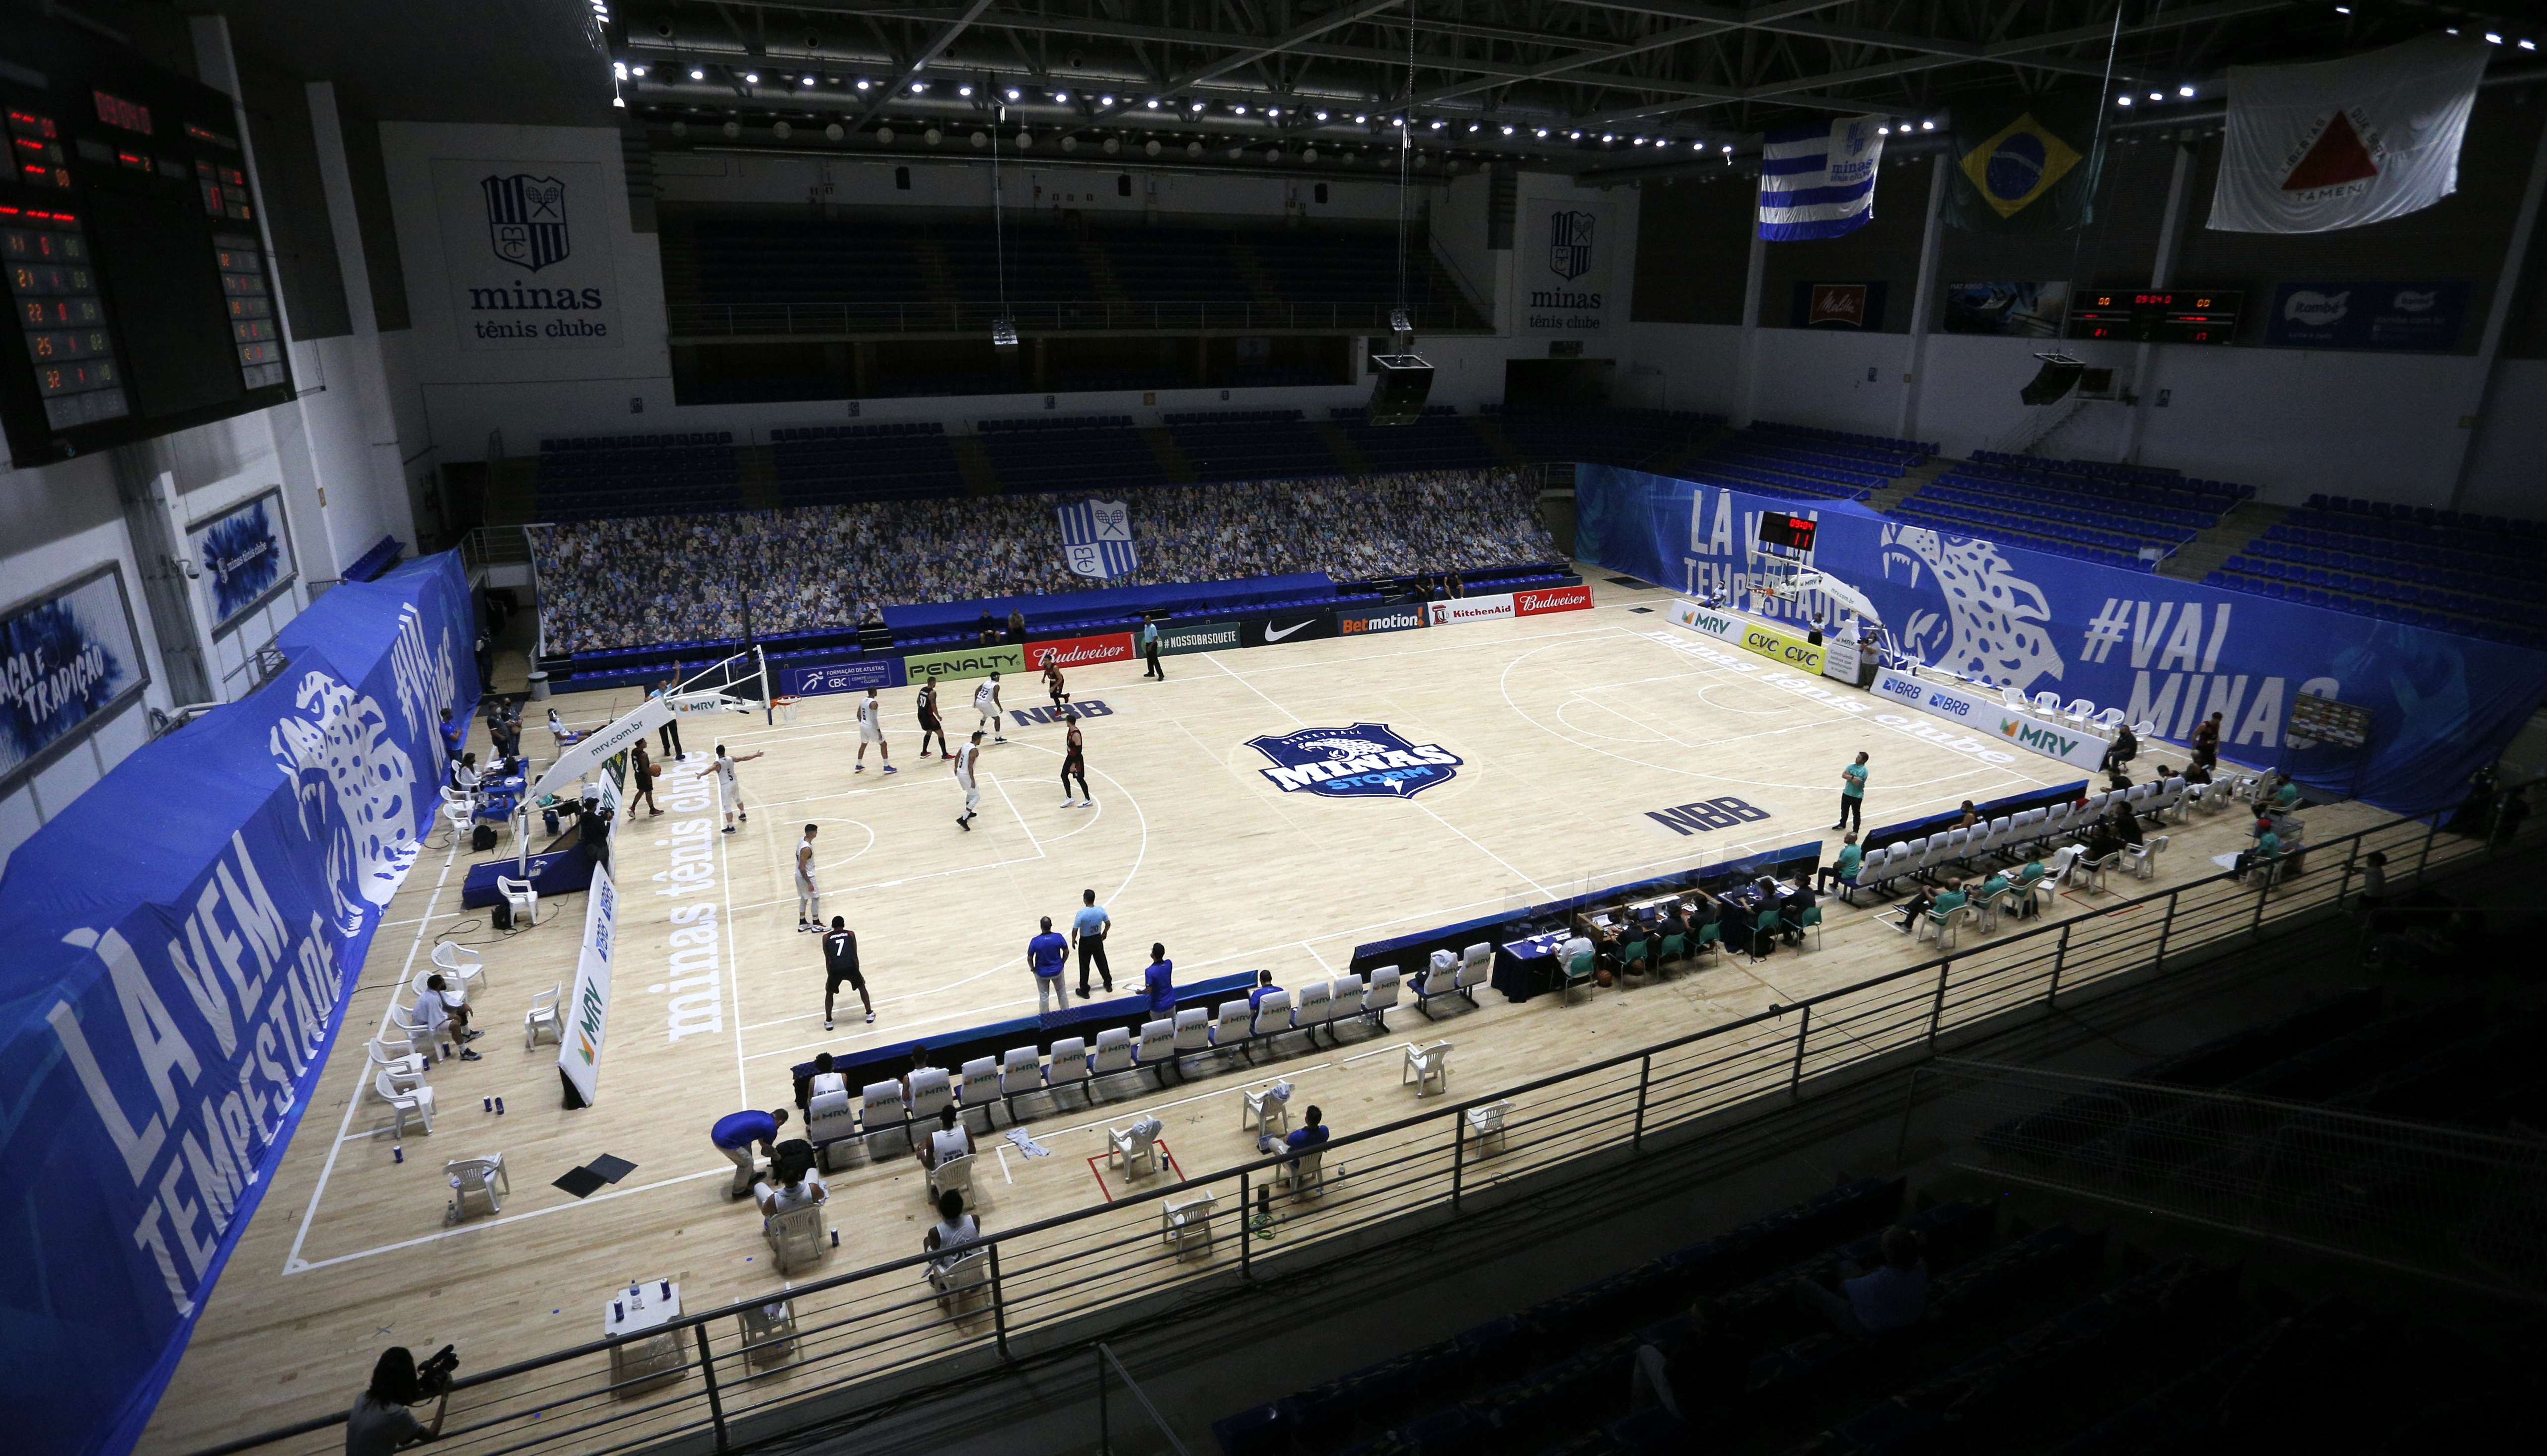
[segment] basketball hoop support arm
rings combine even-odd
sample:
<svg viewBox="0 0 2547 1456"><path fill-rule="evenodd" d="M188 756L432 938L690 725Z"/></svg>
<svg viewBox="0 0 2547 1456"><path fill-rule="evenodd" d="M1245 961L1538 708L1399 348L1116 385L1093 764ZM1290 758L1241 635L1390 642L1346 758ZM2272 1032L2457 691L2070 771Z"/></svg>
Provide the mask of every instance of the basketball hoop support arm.
<svg viewBox="0 0 2547 1456"><path fill-rule="evenodd" d="M567 749L524 793L516 811L517 873L527 873L527 830L532 807L542 798L593 774L600 766L660 727L675 720L720 711L750 712L751 704L721 691L707 690L645 699L625 715Z"/></svg>
<svg viewBox="0 0 2547 1456"><path fill-rule="evenodd" d="M1800 592L1809 591L1818 592L1837 606L1858 616L1863 622L1879 628L1884 626L1883 619L1869 598L1852 586L1818 569L1806 568L1797 572L1782 589Z"/></svg>

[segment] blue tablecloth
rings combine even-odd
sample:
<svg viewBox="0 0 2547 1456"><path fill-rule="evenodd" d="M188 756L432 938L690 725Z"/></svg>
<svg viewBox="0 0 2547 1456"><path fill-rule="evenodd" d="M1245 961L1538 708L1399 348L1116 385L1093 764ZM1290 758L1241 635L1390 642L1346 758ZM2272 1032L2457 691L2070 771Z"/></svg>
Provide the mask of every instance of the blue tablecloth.
<svg viewBox="0 0 2547 1456"><path fill-rule="evenodd" d="M593 863L577 846L529 857L530 881L542 899L581 892L589 887ZM471 865L465 879L462 899L463 907L486 907L500 902L503 898L495 883L498 877L514 877L516 860L509 856Z"/></svg>

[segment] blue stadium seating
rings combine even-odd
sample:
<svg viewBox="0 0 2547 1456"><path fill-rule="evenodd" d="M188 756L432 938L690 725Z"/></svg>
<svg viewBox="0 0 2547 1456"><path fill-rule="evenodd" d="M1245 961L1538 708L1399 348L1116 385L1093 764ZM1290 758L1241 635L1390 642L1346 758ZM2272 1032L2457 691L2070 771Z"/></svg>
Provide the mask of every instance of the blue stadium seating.
<svg viewBox="0 0 2547 1456"><path fill-rule="evenodd" d="M1678 411L1536 404L1487 409L1516 452L1529 462L1604 464L1669 473L1681 456L1723 424L1722 416Z"/></svg>
<svg viewBox="0 0 2547 1456"><path fill-rule="evenodd" d="M2532 604L2547 578L2547 528L2537 523L2318 496L2252 541L2207 579L2208 584L2351 611L2412 625L2523 645L2547 645L2547 630L2535 624Z"/></svg>
<svg viewBox="0 0 2547 1456"><path fill-rule="evenodd" d="M1485 440L1465 425L1451 405L1428 406L1418 420L1406 425L1372 426L1364 406L1331 409L1331 419L1374 471L1387 472L1489 468L1502 463Z"/></svg>
<svg viewBox="0 0 2547 1456"><path fill-rule="evenodd" d="M905 422L867 425L782 428L771 432L771 468L783 504L793 506L934 497L963 493L965 480L938 422Z"/></svg>
<svg viewBox="0 0 2547 1456"><path fill-rule="evenodd" d="M543 439L537 478L538 514L552 521L738 509L741 504L739 468L730 432Z"/></svg>
<svg viewBox="0 0 2547 1456"><path fill-rule="evenodd" d="M1103 492L1131 486L1165 483L1166 475L1156 454L1128 416L1087 416L982 421L978 439L999 476L1005 493L1017 494L1088 490Z"/></svg>
<svg viewBox="0 0 2547 1456"><path fill-rule="evenodd" d="M1174 413L1165 417L1173 441L1203 481L1298 478L1346 473L1324 440L1298 409Z"/></svg>

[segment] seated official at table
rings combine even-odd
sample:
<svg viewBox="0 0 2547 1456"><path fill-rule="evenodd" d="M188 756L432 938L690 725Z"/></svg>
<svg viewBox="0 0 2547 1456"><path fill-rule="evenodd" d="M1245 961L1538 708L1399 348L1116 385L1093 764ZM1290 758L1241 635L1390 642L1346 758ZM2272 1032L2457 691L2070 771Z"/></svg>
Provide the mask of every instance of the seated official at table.
<svg viewBox="0 0 2547 1456"><path fill-rule="evenodd" d="M1685 939L1695 934L1687 907L1683 901L1675 899L1666 903L1656 917L1654 932L1658 937L1667 938L1677 936Z"/></svg>
<svg viewBox="0 0 2547 1456"><path fill-rule="evenodd" d="M1753 946L1754 918L1752 912L1738 901L1727 899L1719 903L1719 934L1728 954L1737 949L1746 950Z"/></svg>
<svg viewBox="0 0 2547 1456"><path fill-rule="evenodd" d="M1610 986L1625 969L1621 956L1624 944L1623 934L1617 925L1587 921L1583 929L1593 945L1595 955L1596 979L1599 985Z"/></svg>
<svg viewBox="0 0 2547 1456"><path fill-rule="evenodd" d="M1968 903L1968 899L1961 880L1948 880L1943 888L1932 894L1923 893L1905 903L1898 928L1905 934L1913 932L1921 917L1933 913L1941 916Z"/></svg>
<svg viewBox="0 0 2547 1456"><path fill-rule="evenodd" d="M1815 892L1809 884L1799 882L1797 889L1781 900L1781 935L1791 946L1800 946L1802 938L1801 919L1803 912L1814 907L1817 902Z"/></svg>
<svg viewBox="0 0 2547 1456"><path fill-rule="evenodd" d="M1856 831L1846 833L1841 847L1832 861L1819 869L1816 877L1821 889L1828 890L1834 885L1853 885L1863 858Z"/></svg>

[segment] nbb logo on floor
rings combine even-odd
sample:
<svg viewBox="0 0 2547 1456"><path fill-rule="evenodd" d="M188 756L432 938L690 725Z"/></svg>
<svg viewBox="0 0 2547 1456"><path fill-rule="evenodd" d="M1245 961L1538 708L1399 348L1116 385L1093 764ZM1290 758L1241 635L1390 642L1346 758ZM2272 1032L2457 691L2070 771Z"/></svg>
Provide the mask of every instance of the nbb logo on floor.
<svg viewBox="0 0 2547 1456"><path fill-rule="evenodd" d="M1646 812L1646 817L1684 837L1770 818L1769 813L1737 798L1726 797L1676 806L1657 812Z"/></svg>

